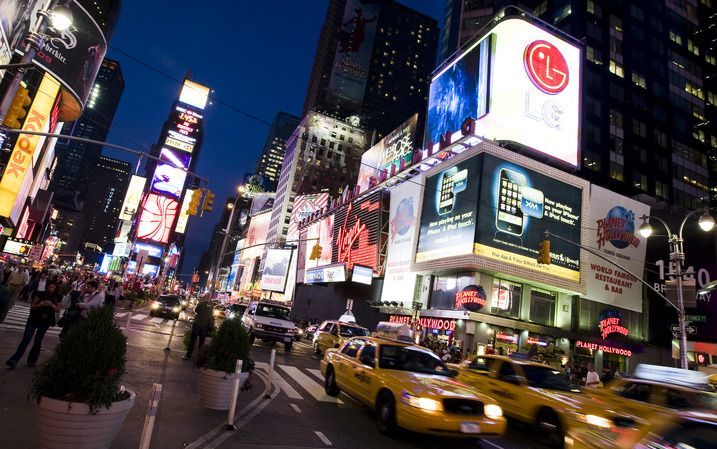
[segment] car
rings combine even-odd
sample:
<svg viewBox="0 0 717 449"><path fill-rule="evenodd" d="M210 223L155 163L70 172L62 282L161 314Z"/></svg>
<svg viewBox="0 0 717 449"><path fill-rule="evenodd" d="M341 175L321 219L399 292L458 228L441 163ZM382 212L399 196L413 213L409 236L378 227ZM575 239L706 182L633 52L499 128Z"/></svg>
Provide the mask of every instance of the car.
<svg viewBox="0 0 717 449"><path fill-rule="evenodd" d="M365 328L353 322L345 322L334 320L327 320L322 323L314 333L313 348L315 354L319 354L323 353L330 348L336 348L349 338L359 336L369 336L370 332Z"/></svg>
<svg viewBox="0 0 717 449"><path fill-rule="evenodd" d="M315 336L315 332L316 332L318 328L318 324L314 324L307 327L304 331L304 338L308 340L313 340Z"/></svg>
<svg viewBox="0 0 717 449"><path fill-rule="evenodd" d="M457 370L456 380L495 397L507 416L536 426L537 436L543 444L554 447L561 447L564 442L565 433L572 428L586 426L594 430L606 428L635 426L638 420L626 411L612 408L613 402L606 398L597 399L588 391L568 383L560 370L516 356L480 355L468 358L458 365L448 365Z"/></svg>
<svg viewBox="0 0 717 449"><path fill-rule="evenodd" d="M294 332L295 326L291 318L291 309L287 306L266 301L252 301L249 305L242 319L242 325L249 333L251 343L257 338L263 341L272 343L279 342L283 342L285 351L290 351L294 340Z"/></svg>
<svg viewBox="0 0 717 449"><path fill-rule="evenodd" d="M222 305L217 305L213 307L213 312L212 314L214 318L222 319L225 318L226 314L226 307Z"/></svg>
<svg viewBox="0 0 717 449"><path fill-rule="evenodd" d="M233 319L240 319L243 315L247 308L247 305L234 303L227 306L225 312L226 318Z"/></svg>
<svg viewBox="0 0 717 449"><path fill-rule="evenodd" d="M304 334L304 330L302 329L298 326L296 326L294 330L294 340L296 341L300 341L302 338Z"/></svg>
<svg viewBox="0 0 717 449"><path fill-rule="evenodd" d="M181 302L179 296L169 295L160 295L152 304L150 310L150 316L165 316L175 320L179 319L181 308Z"/></svg>
<svg viewBox="0 0 717 449"><path fill-rule="evenodd" d="M180 305L182 310L186 310L187 309L189 305L189 301L186 296L181 296L180 299Z"/></svg>
<svg viewBox="0 0 717 449"><path fill-rule="evenodd" d="M691 411L675 413L667 413L663 412L654 414L649 425L639 429L627 429L627 431L597 434L588 431L584 428L571 430L566 437L566 449L606 449L618 447L624 448L661 449L686 448L695 449L711 449L715 447L717 440L717 414L706 412L697 412Z"/></svg>
<svg viewBox="0 0 717 449"><path fill-rule="evenodd" d="M462 438L475 438L504 435L506 422L501 408L494 399L453 379L455 372L451 370L431 351L407 342L377 337L354 337L347 340L338 348L328 348L321 362L321 372L324 377L325 392L332 397L342 392L374 409L377 429L386 434L394 434L399 428L421 433Z"/></svg>

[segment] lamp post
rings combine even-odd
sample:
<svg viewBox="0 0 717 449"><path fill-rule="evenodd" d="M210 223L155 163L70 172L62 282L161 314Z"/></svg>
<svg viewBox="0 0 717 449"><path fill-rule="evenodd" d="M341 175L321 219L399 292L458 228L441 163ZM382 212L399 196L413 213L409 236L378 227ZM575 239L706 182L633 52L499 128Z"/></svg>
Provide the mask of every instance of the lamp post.
<svg viewBox="0 0 717 449"><path fill-rule="evenodd" d="M666 222L662 219L658 217L644 215L640 217L643 221L639 229L639 233L646 238L650 237L653 233L653 229L649 222L650 219L654 219L661 223L667 232L668 240L670 248L669 258L670 262L674 262L675 268L675 275L677 282L677 302L679 337L680 341L679 346L680 365L682 369L688 369L687 346L685 312L683 292L683 265L685 258L683 246L683 232L685 224L690 217L698 213L702 212L698 222L699 227L706 232L711 231L715 226L715 219L710 215L706 207L705 209L692 211L685 216L681 223L677 234L673 233Z"/></svg>
<svg viewBox="0 0 717 449"><path fill-rule="evenodd" d="M0 124L4 121L24 76L26 68L30 67L33 60L38 50L42 49L44 45L46 37L45 33L49 21L55 30L60 31L67 30L72 24L72 16L68 6L70 0L47 0L43 8L38 11L38 17L34 29L29 32L25 40L26 42L23 55L20 61L17 65L18 69L4 94L0 103Z"/></svg>
<svg viewBox="0 0 717 449"><path fill-rule="evenodd" d="M238 206L238 202L243 196L245 188L242 184L237 189L237 194L233 203L226 204L230 211L228 222L224 234L220 248L212 275L212 279L210 289L210 299L212 298L216 290L216 284L221 263L223 261L226 248L229 237L229 233L232 227L235 212Z"/></svg>

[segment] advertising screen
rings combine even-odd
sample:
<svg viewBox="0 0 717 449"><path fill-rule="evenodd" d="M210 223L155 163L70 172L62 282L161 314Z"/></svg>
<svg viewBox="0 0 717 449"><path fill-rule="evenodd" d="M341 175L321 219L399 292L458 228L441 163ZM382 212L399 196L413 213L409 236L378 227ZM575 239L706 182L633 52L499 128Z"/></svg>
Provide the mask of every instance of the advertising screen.
<svg viewBox="0 0 717 449"><path fill-rule="evenodd" d="M140 274L147 275L156 276L159 272L159 266L146 263L142 265L142 273ZM136 272L136 267L137 261L129 261L127 264L127 271L132 272Z"/></svg>
<svg viewBox="0 0 717 449"><path fill-rule="evenodd" d="M167 162L177 168L188 169L191 161L191 154L167 148L162 148L160 154L160 160Z"/></svg>
<svg viewBox="0 0 717 449"><path fill-rule="evenodd" d="M195 190L193 189L187 189L185 193L176 226L175 227L175 232L179 233L183 233L185 232L189 217L188 212L191 201L192 196Z"/></svg>
<svg viewBox="0 0 717 449"><path fill-rule="evenodd" d="M289 267L293 250L289 249L269 249L267 252L263 271L260 284L262 290L280 292L284 292L288 274Z"/></svg>
<svg viewBox="0 0 717 449"><path fill-rule="evenodd" d="M411 118L389 134L363 154L359 171L358 184L362 193L406 168L410 166L412 162L418 114L414 114Z"/></svg>
<svg viewBox="0 0 717 449"><path fill-rule="evenodd" d="M172 130L168 130L168 135L165 139L165 145L187 152L191 153L193 150L196 143L196 139L191 138L184 136L176 131Z"/></svg>
<svg viewBox="0 0 717 449"><path fill-rule="evenodd" d="M502 20L482 39L468 49L447 66L436 73L430 86L428 113L425 138L426 145L435 151L468 134L473 134L497 141L514 142L555 159L574 166L578 164L579 140L581 52L580 48L520 18ZM475 123L465 122L471 118Z"/></svg>
<svg viewBox="0 0 717 449"><path fill-rule="evenodd" d="M482 183L478 212L478 222L474 252L478 255L531 269L549 273L555 276L579 282L580 254L579 248L555 239L551 239L551 265L537 265L538 246L546 230L574 242L580 243L582 216L582 190L576 187L488 154L483 154Z"/></svg>
<svg viewBox="0 0 717 449"><path fill-rule="evenodd" d="M346 207L341 208L334 214L332 255L332 262L337 263L345 263L347 268L351 269L356 264L371 267L378 275L382 275L379 264L379 249L381 218L381 191L376 191L352 202Z"/></svg>
<svg viewBox="0 0 717 449"><path fill-rule="evenodd" d="M120 257L128 257L130 256L131 244L130 242L117 242L119 243L115 243L112 255Z"/></svg>
<svg viewBox="0 0 717 449"><path fill-rule="evenodd" d="M589 232L588 246L639 276L643 275L646 252L647 240L638 233L639 217L651 214L649 206L592 184L590 196L590 216L588 224ZM601 259L591 254L589 258L587 290L586 298L602 303L640 312L642 311L643 285L630 275Z"/></svg>
<svg viewBox="0 0 717 449"><path fill-rule="evenodd" d="M327 95L329 101L335 104L339 104L349 110L358 108L362 105L371 58L380 7L380 3L373 0L348 0L346 4L333 64Z"/></svg>
<svg viewBox="0 0 717 449"><path fill-rule="evenodd" d="M367 285L371 285L373 277L373 269L370 267L365 267L357 265L354 265L351 280L353 282Z"/></svg>
<svg viewBox="0 0 717 449"><path fill-rule="evenodd" d="M126 220L119 220L115 234L114 243L120 243L129 241L129 237L132 227L132 221Z"/></svg>
<svg viewBox="0 0 717 449"><path fill-rule="evenodd" d="M132 175L120 212L119 219L122 220L132 220L134 215L137 211L139 204L141 200L146 182L146 178L140 176Z"/></svg>
<svg viewBox="0 0 717 449"><path fill-rule="evenodd" d="M151 183L151 191L160 193L171 196L175 198L179 198L183 189L186 178L186 171L176 167L171 163L159 162L155 170Z"/></svg>
<svg viewBox="0 0 717 449"><path fill-rule="evenodd" d="M150 240L162 243L168 243L169 238L172 226L178 213L178 203L176 200L154 194L149 194L145 200L137 227L137 239Z"/></svg>
<svg viewBox="0 0 717 449"><path fill-rule="evenodd" d="M307 270L312 267L327 265L332 263L332 249L334 226L334 215L330 215L317 222L313 223L306 228L306 237L305 266ZM313 260L309 260L313 247L317 244L321 245L321 250L319 259Z"/></svg>
<svg viewBox="0 0 717 449"><path fill-rule="evenodd" d="M481 157L472 157L426 178L416 257L416 262L423 262L453 256L472 254L473 250L477 217L478 197L481 180Z"/></svg>
<svg viewBox="0 0 717 449"><path fill-rule="evenodd" d="M138 242L134 246L134 252L137 253L144 251L149 255L147 256L160 258L163 254L163 248L159 246Z"/></svg>
<svg viewBox="0 0 717 449"><path fill-rule="evenodd" d="M297 240L299 236L298 225L302 220L307 218L314 212L326 206L329 198L329 193L320 193L318 194L300 195L295 198L288 230L287 235L287 241L293 241Z"/></svg>
<svg viewBox="0 0 717 449"><path fill-rule="evenodd" d="M416 182L405 182L392 188L390 192L390 207L388 245L386 259L386 266L383 286L382 301L393 301L408 305L412 305L416 280L416 274L410 271L417 235L416 229L418 224L418 209L421 199L421 185Z"/></svg>
<svg viewBox="0 0 717 449"><path fill-rule="evenodd" d="M208 100L208 97L210 93L210 89L207 87L190 80L185 79L180 95L179 101L199 109L204 109Z"/></svg>

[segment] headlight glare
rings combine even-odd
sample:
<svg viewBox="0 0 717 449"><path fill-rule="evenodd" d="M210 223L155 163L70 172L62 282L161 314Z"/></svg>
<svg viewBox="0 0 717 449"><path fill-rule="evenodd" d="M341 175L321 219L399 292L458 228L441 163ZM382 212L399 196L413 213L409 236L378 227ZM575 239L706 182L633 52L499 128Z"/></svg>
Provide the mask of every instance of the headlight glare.
<svg viewBox="0 0 717 449"><path fill-rule="evenodd" d="M502 409L499 405L495 404L488 404L484 406L484 412L485 416L492 419L496 419L502 417L503 413Z"/></svg>
<svg viewBox="0 0 717 449"><path fill-rule="evenodd" d="M440 402L436 400L428 398L415 396L403 390L401 397L401 402L402 402L413 407L429 411L442 411L442 406Z"/></svg>
<svg viewBox="0 0 717 449"><path fill-rule="evenodd" d="M152 309L158 309L160 307L160 303L158 302L154 302L152 305Z"/></svg>
<svg viewBox="0 0 717 449"><path fill-rule="evenodd" d="M585 422L594 426L604 428L611 428L612 426L610 420L600 416L589 414L585 416Z"/></svg>
<svg viewBox="0 0 717 449"><path fill-rule="evenodd" d="M174 307L173 306L172 311L176 313L180 311L180 307Z"/></svg>
<svg viewBox="0 0 717 449"><path fill-rule="evenodd" d="M263 327L264 326L260 323L257 323L253 326L258 329L262 329Z"/></svg>

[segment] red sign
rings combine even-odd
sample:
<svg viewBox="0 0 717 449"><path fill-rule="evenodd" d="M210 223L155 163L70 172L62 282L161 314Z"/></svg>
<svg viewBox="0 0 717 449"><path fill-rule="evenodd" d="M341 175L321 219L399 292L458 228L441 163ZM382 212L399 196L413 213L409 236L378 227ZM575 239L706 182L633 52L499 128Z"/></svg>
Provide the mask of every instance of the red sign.
<svg viewBox="0 0 717 449"><path fill-rule="evenodd" d="M629 357L633 355L631 350L608 345L602 344L579 341L576 341L576 347L594 350L600 350L604 352L614 354L621 355Z"/></svg>
<svg viewBox="0 0 717 449"><path fill-rule="evenodd" d="M513 334L509 334L500 332L497 332L494 337L498 340L504 341L512 343L517 343L517 335Z"/></svg>
<svg viewBox="0 0 717 449"><path fill-rule="evenodd" d="M456 324L455 320L451 319L437 318L427 317L419 318L419 325L424 328L428 329L447 330L455 331ZM405 315L389 315L389 322L411 325L411 316Z"/></svg>
<svg viewBox="0 0 717 449"><path fill-rule="evenodd" d="M354 264L370 267L380 275L377 271L380 267L379 260L379 251L381 212L381 191L377 192L359 200L350 203L335 212L333 230L332 263L345 263L348 269L352 269Z"/></svg>
<svg viewBox="0 0 717 449"><path fill-rule="evenodd" d="M137 230L137 239L151 240L162 243L168 243L170 232L177 215L178 209L178 202L171 198L157 195L152 193L147 196L142 209Z"/></svg>
<svg viewBox="0 0 717 449"><path fill-rule="evenodd" d="M599 326L601 333L602 338L604 339L608 336L614 334L619 334L627 336L629 332L629 329L621 325L621 317L606 317L599 322Z"/></svg>
<svg viewBox="0 0 717 449"><path fill-rule="evenodd" d="M485 292L482 287L473 285L471 285L456 293L455 298L455 309L462 307L472 311L475 311L487 305L487 298Z"/></svg>
<svg viewBox="0 0 717 449"><path fill-rule="evenodd" d="M567 87L569 80L569 71L567 63L564 57L556 47L548 42L543 40L537 40L526 47L524 54L524 65L527 73L534 85L547 94L554 95L560 93Z"/></svg>

